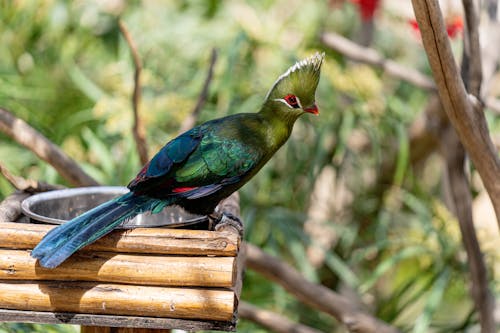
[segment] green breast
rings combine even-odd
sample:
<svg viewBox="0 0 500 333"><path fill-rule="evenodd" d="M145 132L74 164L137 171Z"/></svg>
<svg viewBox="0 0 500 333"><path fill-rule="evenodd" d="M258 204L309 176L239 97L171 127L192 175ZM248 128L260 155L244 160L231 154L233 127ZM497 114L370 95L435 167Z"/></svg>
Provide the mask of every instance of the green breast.
<svg viewBox="0 0 500 333"><path fill-rule="evenodd" d="M264 165L285 142L289 138L292 128L278 119L268 118L259 113L253 114L239 114L232 117L225 123L219 126L221 133L225 136L233 138L256 153L259 157L257 164L259 169Z"/></svg>

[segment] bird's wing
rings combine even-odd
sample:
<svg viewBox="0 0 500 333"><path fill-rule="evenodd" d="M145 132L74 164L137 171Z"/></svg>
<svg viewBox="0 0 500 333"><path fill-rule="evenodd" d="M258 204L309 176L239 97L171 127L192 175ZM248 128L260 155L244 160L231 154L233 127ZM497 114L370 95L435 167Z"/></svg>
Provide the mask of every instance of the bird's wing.
<svg viewBox="0 0 500 333"><path fill-rule="evenodd" d="M227 185L236 183L256 165L260 157L259 153L242 142L222 135L212 128L205 126L195 128L173 140L161 149L128 186L134 192L155 197L167 197L171 195L180 196L189 199L195 199L207 196L221 189Z"/></svg>
<svg viewBox="0 0 500 333"><path fill-rule="evenodd" d="M225 186L239 182L243 177L255 167L261 157L258 151L238 140L221 135L216 131L208 131L204 136L197 150L189 157L184 165L175 172L175 179L178 184L183 185L173 190L186 198L193 199L204 197L224 188Z"/></svg>
<svg viewBox="0 0 500 333"><path fill-rule="evenodd" d="M141 194L161 184L168 187L165 183L168 179L170 174L193 153L199 145L203 137L202 131L198 126L179 136L168 143L146 164L132 181L128 184L128 188L132 191Z"/></svg>

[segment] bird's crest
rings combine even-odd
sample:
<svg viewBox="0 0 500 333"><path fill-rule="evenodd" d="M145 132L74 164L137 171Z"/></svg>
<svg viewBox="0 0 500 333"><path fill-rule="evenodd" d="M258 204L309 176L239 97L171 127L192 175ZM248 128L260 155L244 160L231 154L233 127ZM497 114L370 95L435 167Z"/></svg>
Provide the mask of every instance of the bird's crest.
<svg viewBox="0 0 500 333"><path fill-rule="evenodd" d="M315 54L307 58L297 62L278 78L271 88L266 96L266 100L270 98L282 97L282 95L295 91L304 95L314 95L319 79L321 66L326 54L317 52Z"/></svg>

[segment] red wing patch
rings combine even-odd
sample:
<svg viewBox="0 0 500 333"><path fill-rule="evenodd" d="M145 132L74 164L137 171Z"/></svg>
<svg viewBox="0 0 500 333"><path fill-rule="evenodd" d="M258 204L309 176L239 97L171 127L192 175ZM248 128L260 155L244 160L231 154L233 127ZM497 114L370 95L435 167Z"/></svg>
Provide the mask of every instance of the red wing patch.
<svg viewBox="0 0 500 333"><path fill-rule="evenodd" d="M180 187L172 189L172 192L175 193L182 193L193 190L199 187Z"/></svg>
<svg viewBox="0 0 500 333"><path fill-rule="evenodd" d="M146 173L149 167L150 162L148 162L140 171L135 178L131 181L127 187L132 187L136 185L140 182L144 180L146 177Z"/></svg>

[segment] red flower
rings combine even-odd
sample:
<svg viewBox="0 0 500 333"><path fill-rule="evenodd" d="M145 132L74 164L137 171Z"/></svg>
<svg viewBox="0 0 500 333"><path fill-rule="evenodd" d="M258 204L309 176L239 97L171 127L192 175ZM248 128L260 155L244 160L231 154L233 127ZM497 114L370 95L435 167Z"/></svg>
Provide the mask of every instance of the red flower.
<svg viewBox="0 0 500 333"><path fill-rule="evenodd" d="M360 14L363 21L367 21L372 20L376 10L379 6L380 2L380 0L349 0L353 3L356 3L359 7Z"/></svg>
<svg viewBox="0 0 500 333"><path fill-rule="evenodd" d="M446 26L447 32L449 37L452 38L456 37L459 33L463 31L463 20L461 16L455 16L454 18L447 23L447 28Z"/></svg>
<svg viewBox="0 0 500 333"><path fill-rule="evenodd" d="M446 28L448 36L453 39L453 38L457 37L457 35L463 31L463 20L461 16L454 16L452 19L446 20ZM416 20L414 19L409 19L408 22L410 25L412 30L418 35L420 35L420 32L418 24Z"/></svg>
<svg viewBox="0 0 500 333"><path fill-rule="evenodd" d="M410 25L412 30L415 34L420 35L420 32L418 24L416 20L417 19L409 19L408 22Z"/></svg>

